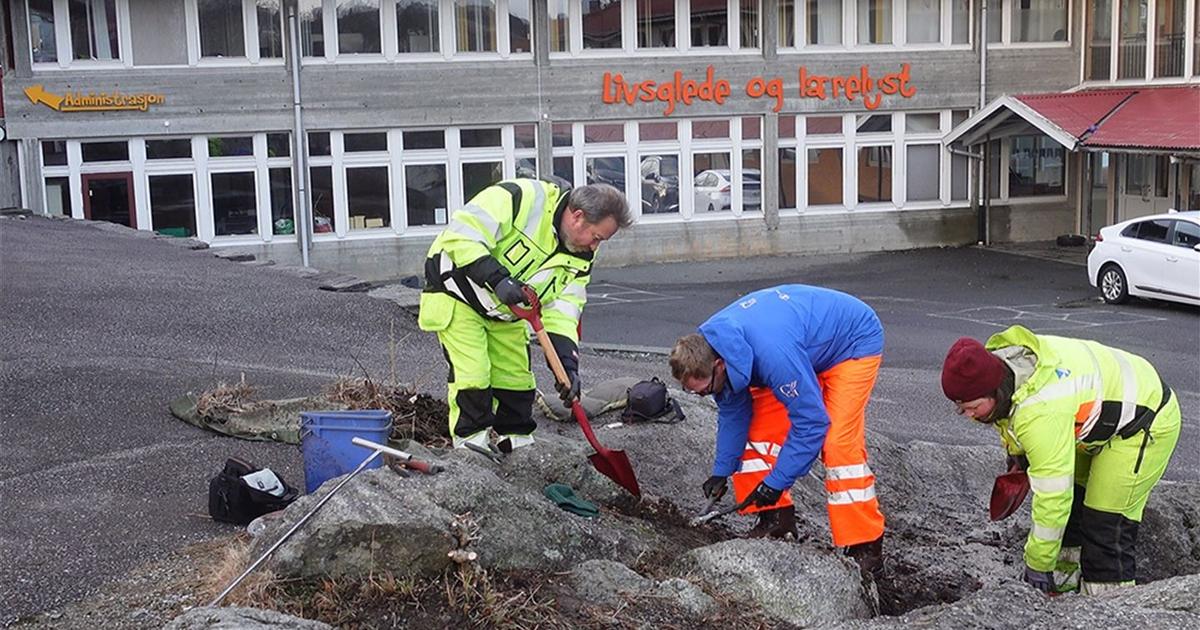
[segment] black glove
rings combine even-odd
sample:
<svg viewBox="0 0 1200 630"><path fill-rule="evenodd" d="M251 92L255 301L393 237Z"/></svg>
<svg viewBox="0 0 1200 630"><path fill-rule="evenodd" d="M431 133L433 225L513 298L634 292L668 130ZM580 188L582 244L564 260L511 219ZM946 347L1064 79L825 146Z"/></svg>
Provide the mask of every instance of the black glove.
<svg viewBox="0 0 1200 630"><path fill-rule="evenodd" d="M727 477L714 475L708 478L702 485L703 494L706 499L717 500L721 498L725 493L727 489Z"/></svg>
<svg viewBox="0 0 1200 630"><path fill-rule="evenodd" d="M581 390L581 380L579 376L578 366L579 362L577 344L568 337L554 333L548 333L555 353L558 357L569 380L569 387L556 382L555 387L564 405L569 407L573 401L579 398Z"/></svg>
<svg viewBox="0 0 1200 630"><path fill-rule="evenodd" d="M758 507L769 507L773 506L779 501L782 494L782 490L778 490L770 487L764 483L759 484L755 489L750 496L750 503Z"/></svg>
<svg viewBox="0 0 1200 630"><path fill-rule="evenodd" d="M1028 458L1024 455L1013 455L1009 454L1006 458L1006 471L1013 470L1014 467L1019 470L1024 471L1028 469L1029 465Z"/></svg>
<svg viewBox="0 0 1200 630"><path fill-rule="evenodd" d="M581 382L577 372L566 371L570 384L565 386L561 383L555 382L555 388L565 406L571 406L574 400L577 400L580 396Z"/></svg>
<svg viewBox="0 0 1200 630"><path fill-rule="evenodd" d="M493 289L494 292L501 302L507 305L514 305L527 303L529 297L525 294L528 286L514 280L510 277L506 277L497 282Z"/></svg>
<svg viewBox="0 0 1200 630"><path fill-rule="evenodd" d="M1024 581L1044 593L1050 594L1056 592L1053 574L1049 572L1036 571L1026 565L1023 577Z"/></svg>

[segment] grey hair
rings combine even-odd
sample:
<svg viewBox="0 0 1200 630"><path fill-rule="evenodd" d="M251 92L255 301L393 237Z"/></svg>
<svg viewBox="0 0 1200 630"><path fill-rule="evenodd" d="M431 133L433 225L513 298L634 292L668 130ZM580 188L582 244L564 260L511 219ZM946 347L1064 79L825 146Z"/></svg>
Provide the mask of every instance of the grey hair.
<svg viewBox="0 0 1200 630"><path fill-rule="evenodd" d="M611 185L600 183L595 183L578 187L571 191L568 203L569 207L582 210L586 221L591 224L599 223L610 217L614 219L620 228L625 228L631 225L633 220L624 194Z"/></svg>

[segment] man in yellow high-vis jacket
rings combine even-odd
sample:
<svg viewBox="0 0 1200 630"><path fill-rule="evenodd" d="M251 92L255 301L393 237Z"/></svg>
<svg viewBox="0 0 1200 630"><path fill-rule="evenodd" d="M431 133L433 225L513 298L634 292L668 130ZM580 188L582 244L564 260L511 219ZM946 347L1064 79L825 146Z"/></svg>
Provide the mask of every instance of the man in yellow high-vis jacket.
<svg viewBox="0 0 1200 630"><path fill-rule="evenodd" d="M1178 399L1145 358L1089 340L1037 335L1018 325L990 337L985 345L968 338L959 339L950 349L943 366L942 383L945 395L956 403L959 413L995 427L1010 457L1027 460L1027 472L1033 493L1032 526L1025 547L1025 581L1047 593L1077 588L1087 595L1134 583L1137 532L1150 492L1163 475L1180 434L1181 414Z"/></svg>
<svg viewBox="0 0 1200 630"><path fill-rule="evenodd" d="M480 192L451 217L451 221L431 245L425 265L426 286L420 298L419 327L436 333L449 366L449 429L456 447L489 448L489 428L500 435L499 449L506 452L533 442L532 406L535 395L526 324L514 316L508 306L527 302L525 290L530 288L541 301L543 323L571 381L571 388L558 388L565 402L578 395L578 329L593 260L598 245L632 222L623 193L606 184L590 184L572 190L561 184L531 179L499 181Z"/></svg>

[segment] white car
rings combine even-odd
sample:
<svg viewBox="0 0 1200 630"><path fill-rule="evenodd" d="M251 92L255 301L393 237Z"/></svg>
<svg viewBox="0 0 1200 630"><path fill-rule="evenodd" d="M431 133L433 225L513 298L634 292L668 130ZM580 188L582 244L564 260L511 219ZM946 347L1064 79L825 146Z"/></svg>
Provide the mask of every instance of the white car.
<svg viewBox="0 0 1200 630"><path fill-rule="evenodd" d="M731 208L732 173L728 169L711 169L703 171L696 176L694 181L695 211L700 212L707 211L711 212ZM746 168L743 172L743 207L747 209L757 209L761 203L761 180L760 171Z"/></svg>
<svg viewBox="0 0 1200 630"><path fill-rule="evenodd" d="M1200 305L1200 211L1186 211L1138 217L1101 229L1088 259L1088 274L1091 285L1099 288L1105 303L1122 304L1130 295Z"/></svg>

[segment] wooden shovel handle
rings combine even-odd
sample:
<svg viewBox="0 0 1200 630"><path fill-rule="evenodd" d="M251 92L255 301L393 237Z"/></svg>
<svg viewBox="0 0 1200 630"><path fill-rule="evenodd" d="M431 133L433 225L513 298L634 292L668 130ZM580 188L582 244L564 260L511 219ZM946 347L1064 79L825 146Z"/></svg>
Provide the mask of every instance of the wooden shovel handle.
<svg viewBox="0 0 1200 630"><path fill-rule="evenodd" d="M541 327L537 327L535 330L538 341L544 352L548 363L557 381L562 385L569 388L571 383L555 350L547 332Z"/></svg>

